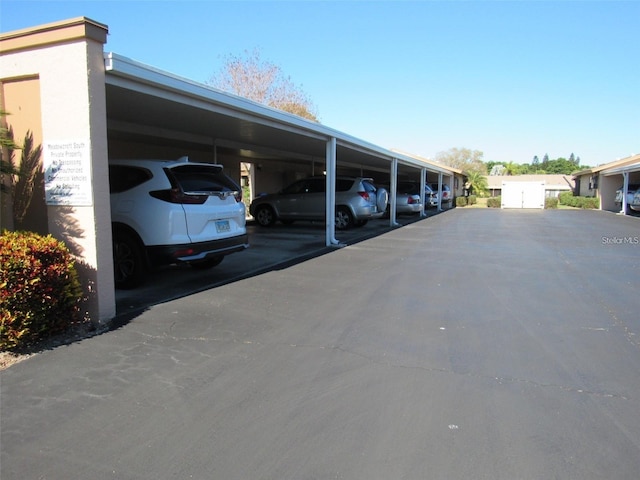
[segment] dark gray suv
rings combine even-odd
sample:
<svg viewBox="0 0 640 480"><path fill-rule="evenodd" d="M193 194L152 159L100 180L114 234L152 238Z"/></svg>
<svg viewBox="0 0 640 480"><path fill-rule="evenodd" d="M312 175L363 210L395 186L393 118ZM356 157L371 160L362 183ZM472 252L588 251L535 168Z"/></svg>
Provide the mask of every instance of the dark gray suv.
<svg viewBox="0 0 640 480"><path fill-rule="evenodd" d="M260 226L270 226L278 220L288 223L298 220L316 220L321 221L325 220L326 197L326 176L317 176L296 181L278 193L261 196L253 200L250 206L250 212ZM355 177L345 177L339 176L336 180L336 212L335 225L337 229L347 229L353 226L364 226L371 218L378 218L384 215L388 201L388 193L386 189L376 187L371 178Z"/></svg>

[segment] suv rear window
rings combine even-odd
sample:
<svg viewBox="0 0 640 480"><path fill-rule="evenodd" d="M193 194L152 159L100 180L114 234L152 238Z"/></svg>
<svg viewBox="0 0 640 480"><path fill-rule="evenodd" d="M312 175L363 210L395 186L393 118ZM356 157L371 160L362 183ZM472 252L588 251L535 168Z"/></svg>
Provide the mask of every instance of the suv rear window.
<svg viewBox="0 0 640 480"><path fill-rule="evenodd" d="M153 177L152 173L148 170L140 167L120 165L109 165L109 177L110 193L118 193L126 191L135 187L147 181Z"/></svg>
<svg viewBox="0 0 640 480"><path fill-rule="evenodd" d="M377 190L375 186L369 182L367 181L363 181L362 183L366 192L371 193L375 193Z"/></svg>
<svg viewBox="0 0 640 480"><path fill-rule="evenodd" d="M339 177L336 181L336 191L346 191L350 190L354 183L354 179L340 179Z"/></svg>
<svg viewBox="0 0 640 480"><path fill-rule="evenodd" d="M231 191L239 191L240 187L230 178L224 173L222 167L217 165L206 166L202 165L181 165L168 170L168 175L172 183L176 182L183 192L208 192Z"/></svg>

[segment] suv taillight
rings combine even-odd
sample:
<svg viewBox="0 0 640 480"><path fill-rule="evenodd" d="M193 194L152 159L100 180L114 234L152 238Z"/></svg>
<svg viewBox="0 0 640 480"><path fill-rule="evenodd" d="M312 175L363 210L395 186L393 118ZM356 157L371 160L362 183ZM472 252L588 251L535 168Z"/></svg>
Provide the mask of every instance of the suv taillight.
<svg viewBox="0 0 640 480"><path fill-rule="evenodd" d="M208 195L188 194L185 193L176 188L174 188L167 190L161 190L149 192L151 196L160 200L177 204L203 204L208 200Z"/></svg>
<svg viewBox="0 0 640 480"><path fill-rule="evenodd" d="M364 191L361 191L357 193L365 200L368 201L370 201L370 198L368 192Z"/></svg>

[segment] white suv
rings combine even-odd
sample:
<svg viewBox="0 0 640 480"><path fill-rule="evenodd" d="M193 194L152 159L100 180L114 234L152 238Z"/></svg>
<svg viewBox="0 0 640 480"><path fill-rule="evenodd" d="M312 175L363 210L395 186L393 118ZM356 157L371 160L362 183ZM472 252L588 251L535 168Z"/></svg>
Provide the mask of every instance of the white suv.
<svg viewBox="0 0 640 480"><path fill-rule="evenodd" d="M224 173L222 165L190 162L184 157L176 161L154 160L109 160L109 175L113 240L114 271L116 288L131 288L139 285L150 267L179 263L187 263L197 268L208 268L218 265L226 255L243 250L249 246L246 228L245 211L240 187Z"/></svg>

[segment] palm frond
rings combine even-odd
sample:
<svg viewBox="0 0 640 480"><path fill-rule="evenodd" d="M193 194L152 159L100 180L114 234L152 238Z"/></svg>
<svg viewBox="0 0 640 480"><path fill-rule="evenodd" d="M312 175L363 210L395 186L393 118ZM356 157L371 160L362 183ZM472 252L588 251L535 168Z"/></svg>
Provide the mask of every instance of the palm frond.
<svg viewBox="0 0 640 480"><path fill-rule="evenodd" d="M42 172L42 165L41 160L42 148L41 144L34 148L33 135L32 131L28 131L25 137L17 179L13 185L13 197L14 201L13 208L14 219L17 223L21 223L25 216L33 197L36 179L38 175Z"/></svg>

